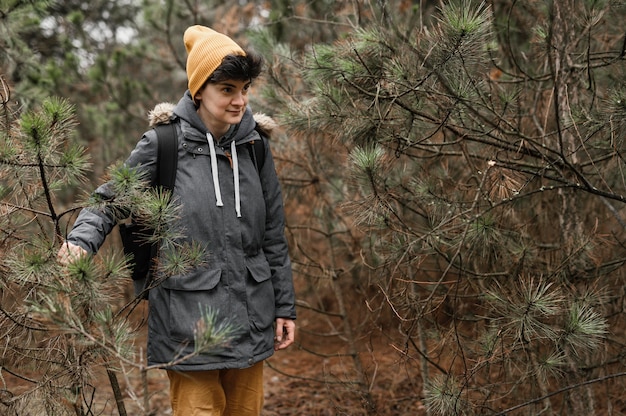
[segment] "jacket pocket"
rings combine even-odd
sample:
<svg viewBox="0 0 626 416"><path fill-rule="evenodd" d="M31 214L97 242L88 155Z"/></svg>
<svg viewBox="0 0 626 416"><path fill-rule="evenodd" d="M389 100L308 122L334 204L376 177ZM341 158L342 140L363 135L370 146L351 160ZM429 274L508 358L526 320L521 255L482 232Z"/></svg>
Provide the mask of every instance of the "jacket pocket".
<svg viewBox="0 0 626 416"><path fill-rule="evenodd" d="M246 288L248 301L248 313L252 325L257 331L262 332L267 331L272 325L275 319L275 298L270 266L264 256L260 255L253 258L248 259L247 266L249 273L249 281Z"/></svg>
<svg viewBox="0 0 626 416"><path fill-rule="evenodd" d="M187 275L183 278L174 276L167 279L161 285L169 293L169 328L168 332L171 339L182 342L193 342L195 329L207 307L218 305L226 307L227 303L222 299L217 286L221 278L222 273L221 269L208 270L202 269L202 272L191 275ZM226 316L230 311L218 310L219 315Z"/></svg>
<svg viewBox="0 0 626 416"><path fill-rule="evenodd" d="M200 291L213 289L220 281L222 271L219 269L208 270L201 268L195 273L181 276L173 276L166 279L161 283L162 287L170 290L191 291Z"/></svg>
<svg viewBox="0 0 626 416"><path fill-rule="evenodd" d="M246 262L247 267L253 279L258 283L263 282L271 278L271 270L269 264L264 255L256 255L256 256L248 258Z"/></svg>

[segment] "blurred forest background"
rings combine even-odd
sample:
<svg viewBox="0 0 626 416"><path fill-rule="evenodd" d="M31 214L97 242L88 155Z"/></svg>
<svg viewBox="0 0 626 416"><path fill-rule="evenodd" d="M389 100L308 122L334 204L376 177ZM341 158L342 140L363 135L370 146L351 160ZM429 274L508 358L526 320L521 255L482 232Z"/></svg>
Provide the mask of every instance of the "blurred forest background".
<svg viewBox="0 0 626 416"><path fill-rule="evenodd" d="M624 319L626 242L626 69L625 2L618 0L291 1L103 0L0 0L0 415L169 414L162 372L145 366L145 306L134 299L116 232L97 257L63 270L56 262L56 251L79 209L90 203L88 195L126 157L147 127L147 113L159 102L176 102L186 88L183 30L192 23L209 26L264 54L268 68L252 91L251 107L276 119L280 129L270 138L284 192L298 300L298 346L267 361L266 415L626 415L626 323Z"/></svg>

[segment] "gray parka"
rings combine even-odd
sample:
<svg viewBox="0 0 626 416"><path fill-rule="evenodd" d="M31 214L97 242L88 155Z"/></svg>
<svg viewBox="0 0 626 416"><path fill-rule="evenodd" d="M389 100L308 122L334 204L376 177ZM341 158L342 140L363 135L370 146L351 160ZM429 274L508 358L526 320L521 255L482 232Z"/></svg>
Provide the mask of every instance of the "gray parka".
<svg viewBox="0 0 626 416"><path fill-rule="evenodd" d="M175 123L178 133L178 163L173 198L181 203L180 223L177 228L184 231L184 243L198 243L206 250L203 265L184 275L171 276L149 291L149 306L148 365L167 364L193 351L194 330L204 309L208 306L239 327L237 337L225 348L207 355L199 355L168 368L186 371L247 367L272 355L274 350L274 322L277 317L295 319L295 300L290 261L284 231L284 215L281 191L269 146L265 139L265 160L258 172L246 143L260 139L252 114L248 108L241 122L233 126L214 148L214 157L209 145L210 135L197 114L195 106L188 91L174 108L169 122ZM115 224L115 219L100 210L83 209L67 239L92 253L98 250ZM157 148L156 133L150 129L143 136L126 161L127 166L141 166L154 180ZM109 186L103 185L95 191L111 196ZM157 119L164 114L155 114Z"/></svg>

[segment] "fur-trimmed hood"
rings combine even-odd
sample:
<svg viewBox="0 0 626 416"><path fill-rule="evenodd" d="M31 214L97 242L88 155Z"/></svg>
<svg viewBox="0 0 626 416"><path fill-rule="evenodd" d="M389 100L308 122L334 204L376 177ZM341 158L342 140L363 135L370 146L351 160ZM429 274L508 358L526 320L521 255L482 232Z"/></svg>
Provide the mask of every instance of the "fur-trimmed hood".
<svg viewBox="0 0 626 416"><path fill-rule="evenodd" d="M148 119L150 127L153 127L160 124L169 124L170 121L174 113L175 104L168 102L163 102L156 105L148 114ZM253 117L256 123L258 129L265 137L270 138L272 134L277 127L277 125L273 118L263 113L255 113Z"/></svg>

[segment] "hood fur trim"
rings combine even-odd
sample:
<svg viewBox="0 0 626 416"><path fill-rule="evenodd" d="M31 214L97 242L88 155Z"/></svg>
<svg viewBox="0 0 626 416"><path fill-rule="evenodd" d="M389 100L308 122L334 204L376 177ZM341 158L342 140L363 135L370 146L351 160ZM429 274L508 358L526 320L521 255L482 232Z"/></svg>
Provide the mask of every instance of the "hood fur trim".
<svg viewBox="0 0 626 416"><path fill-rule="evenodd" d="M256 113L253 117L257 124L257 130L266 137L270 137L272 133L278 126L272 117L262 113Z"/></svg>
<svg viewBox="0 0 626 416"><path fill-rule="evenodd" d="M153 127L162 124L169 124L173 115L173 111L175 107L175 104L167 102L163 102L156 105L148 114L149 127ZM273 131L277 128L277 124L271 117L261 113L257 113L253 115L256 122L258 130L265 135L269 137Z"/></svg>
<svg viewBox="0 0 626 416"><path fill-rule="evenodd" d="M172 117L175 104L167 102L163 102L156 105L153 110L148 113L148 119L150 127L153 127L160 124L169 124L171 117Z"/></svg>

